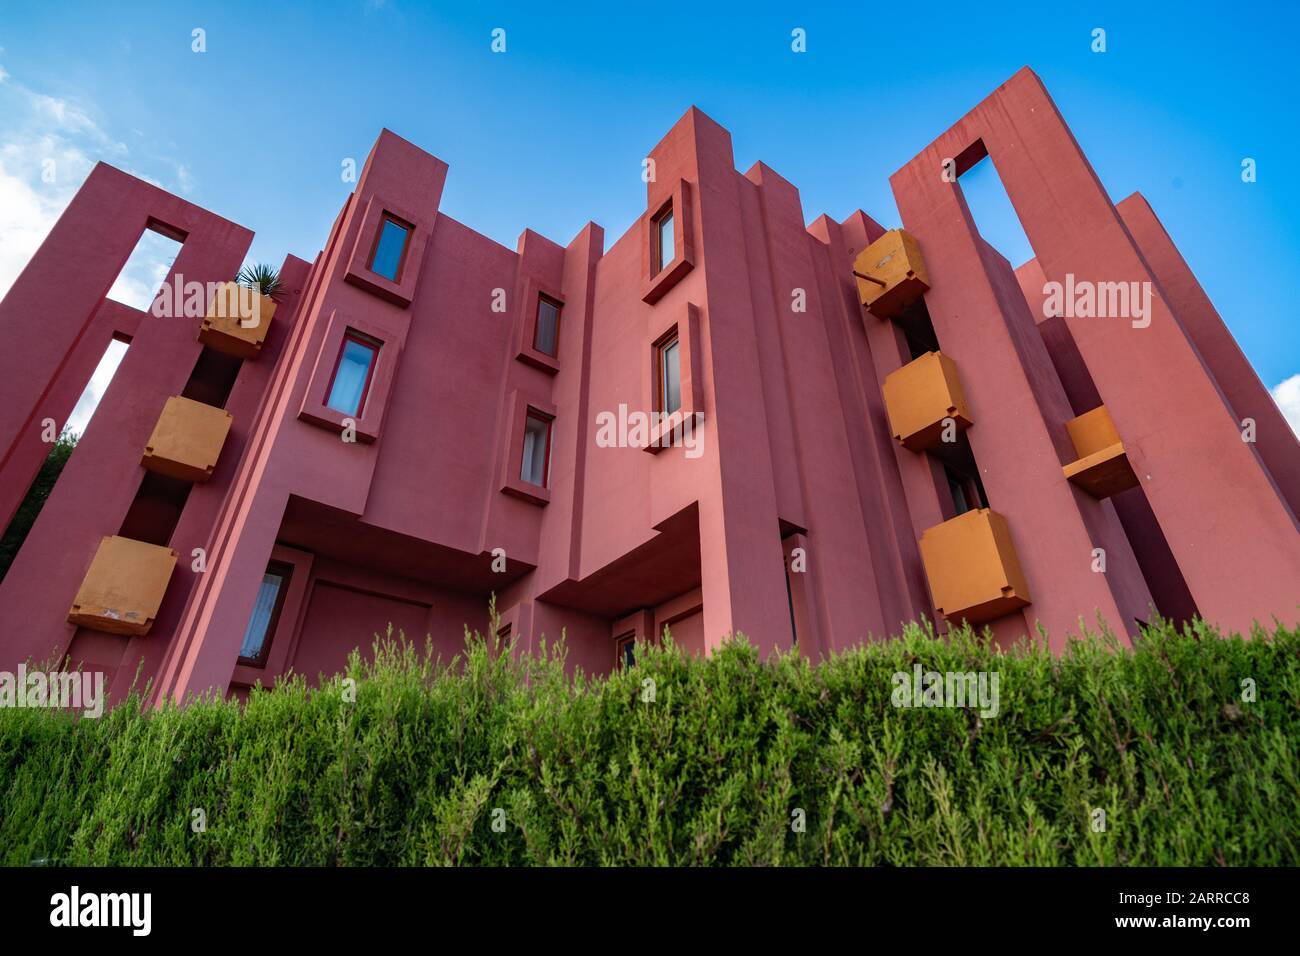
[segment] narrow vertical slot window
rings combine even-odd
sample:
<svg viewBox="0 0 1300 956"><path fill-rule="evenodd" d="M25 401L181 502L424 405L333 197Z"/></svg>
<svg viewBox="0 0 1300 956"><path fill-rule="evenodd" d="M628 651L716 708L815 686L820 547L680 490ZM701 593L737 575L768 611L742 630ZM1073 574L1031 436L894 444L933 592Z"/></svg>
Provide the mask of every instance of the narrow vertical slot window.
<svg viewBox="0 0 1300 956"><path fill-rule="evenodd" d="M675 260L675 223L671 205L653 221L654 254L654 273L658 274Z"/></svg>
<svg viewBox="0 0 1300 956"><path fill-rule="evenodd" d="M529 410L526 418L523 441L523 450L520 479L524 481L542 487L547 486L551 435L551 420Z"/></svg>
<svg viewBox="0 0 1300 956"><path fill-rule="evenodd" d="M264 666L283 604L291 571L288 565L278 562L271 562L264 574L253 610L240 648L239 663L245 665Z"/></svg>
<svg viewBox="0 0 1300 956"><path fill-rule="evenodd" d="M659 411L665 415L671 415L681 409L680 346L678 336L674 334L658 346L658 389Z"/></svg>

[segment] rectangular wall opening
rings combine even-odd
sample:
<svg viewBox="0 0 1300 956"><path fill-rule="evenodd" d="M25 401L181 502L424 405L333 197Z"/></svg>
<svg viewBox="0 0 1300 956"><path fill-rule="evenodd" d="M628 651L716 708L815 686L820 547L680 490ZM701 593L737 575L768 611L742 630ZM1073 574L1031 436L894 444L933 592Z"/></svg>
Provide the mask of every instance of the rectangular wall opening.
<svg viewBox="0 0 1300 956"><path fill-rule="evenodd" d="M129 343L125 338L114 338L105 350L72 411L0 540L0 581L4 578L26 539L99 404L126 353Z"/></svg>
<svg viewBox="0 0 1300 956"><path fill-rule="evenodd" d="M116 279L109 290L106 297L140 311L148 311L153 301L166 279L181 249L182 242L162 231L165 227L151 221L141 236Z"/></svg>
<svg viewBox="0 0 1300 956"><path fill-rule="evenodd" d="M960 187L979 234L1015 268L1034 258L1035 254L991 158L986 155L958 177Z"/></svg>
<svg viewBox="0 0 1300 956"><path fill-rule="evenodd" d="M78 437L83 434L125 356L129 343L128 339L115 337L109 344L97 364L63 428L63 434Z"/></svg>

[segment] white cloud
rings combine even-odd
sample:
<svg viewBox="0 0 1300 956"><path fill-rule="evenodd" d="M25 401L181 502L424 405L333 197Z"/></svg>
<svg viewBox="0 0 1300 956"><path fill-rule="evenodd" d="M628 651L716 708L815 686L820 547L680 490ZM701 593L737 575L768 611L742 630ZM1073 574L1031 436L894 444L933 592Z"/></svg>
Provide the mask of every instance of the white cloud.
<svg viewBox="0 0 1300 956"><path fill-rule="evenodd" d="M1300 437L1300 373L1290 377L1271 389L1271 394L1281 411L1295 433Z"/></svg>
<svg viewBox="0 0 1300 956"><path fill-rule="evenodd" d="M169 188L152 177L130 167L128 146L111 135L95 118L97 111L92 104L54 96L27 88L0 67L0 173L0 299L8 291L96 163L104 160L160 187ZM195 187L190 169L166 157L157 157L172 181L170 188L189 193ZM153 274L127 275L120 282L156 286Z"/></svg>

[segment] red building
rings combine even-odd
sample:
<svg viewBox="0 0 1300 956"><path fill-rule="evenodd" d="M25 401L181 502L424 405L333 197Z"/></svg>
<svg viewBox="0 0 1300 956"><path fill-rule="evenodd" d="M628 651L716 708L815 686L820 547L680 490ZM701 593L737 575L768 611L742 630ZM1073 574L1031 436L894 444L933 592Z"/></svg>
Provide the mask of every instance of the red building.
<svg viewBox="0 0 1300 956"><path fill-rule="evenodd" d="M796 188L763 164L737 172L727 131L692 108L653 150L644 214L611 246L593 222L563 245L529 230L508 250L438 211L448 165L385 130L316 260L285 259L279 299L237 302L215 284L197 298L164 295L146 315L104 297L145 228L184 241L169 282L223 283L236 273L252 241L248 230L101 163L0 305L8 348L0 353L0 502L8 520L49 452L50 422L64 423L110 339L130 340L125 359L0 588L0 668L55 658L105 672L115 697L140 673L165 698L338 669L348 652L391 625L454 654L466 624L482 628L490 594L521 647L565 634L574 664L608 672L632 637L650 639L667 627L686 649L704 653L738 630L765 651L794 646L812 656L892 633L917 616L987 623L1002 642L1043 625L1057 647L1086 619L1131 636L1155 612L1246 631L1255 620L1296 622L1300 597L1300 446L1146 201L1138 194L1113 205L1036 75L1024 69L892 176L903 229L887 231L863 213L807 224ZM1037 256L1016 270L979 236L962 194L960 174L991 156Z"/></svg>

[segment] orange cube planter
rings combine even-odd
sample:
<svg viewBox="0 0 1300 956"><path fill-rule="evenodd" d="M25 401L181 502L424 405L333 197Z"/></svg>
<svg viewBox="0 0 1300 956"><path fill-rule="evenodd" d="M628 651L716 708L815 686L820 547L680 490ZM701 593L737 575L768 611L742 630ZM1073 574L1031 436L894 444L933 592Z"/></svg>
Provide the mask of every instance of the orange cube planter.
<svg viewBox="0 0 1300 956"><path fill-rule="evenodd" d="M276 302L271 298L231 281L221 286L209 306L209 311L201 326L198 338L201 343L224 353L244 359L256 358L265 340L276 309Z"/></svg>
<svg viewBox="0 0 1300 956"><path fill-rule="evenodd" d="M1103 499L1134 487L1140 483L1129 462L1123 445L1107 409L1103 405L1066 423L1067 429L1078 456L1077 460L1063 467L1065 477L1097 499Z"/></svg>
<svg viewBox="0 0 1300 956"><path fill-rule="evenodd" d="M873 314L882 319L891 319L922 296L930 287L928 273L915 239L900 228L887 232L861 252L855 260L854 268L860 300Z"/></svg>
<svg viewBox="0 0 1300 956"><path fill-rule="evenodd" d="M145 448L141 464L152 471L185 481L206 481L211 477L230 428L232 417L226 410L177 396L169 398Z"/></svg>
<svg viewBox="0 0 1300 956"><path fill-rule="evenodd" d="M901 445L913 451L922 451L939 445L942 441L946 420L953 419L955 431L962 431L971 426L972 421L955 363L940 352L930 352L890 373L883 382L882 389L892 432Z"/></svg>
<svg viewBox="0 0 1300 956"><path fill-rule="evenodd" d="M976 509L924 531L920 541L921 556L936 607L946 620L956 623L963 619L977 625L1006 615L1032 603L1005 517L988 509Z"/></svg>
<svg viewBox="0 0 1300 956"><path fill-rule="evenodd" d="M170 549L119 536L108 536L103 539L82 582L68 615L67 621L82 627L114 634L141 636L148 632L157 614L177 560L177 554Z"/></svg>

